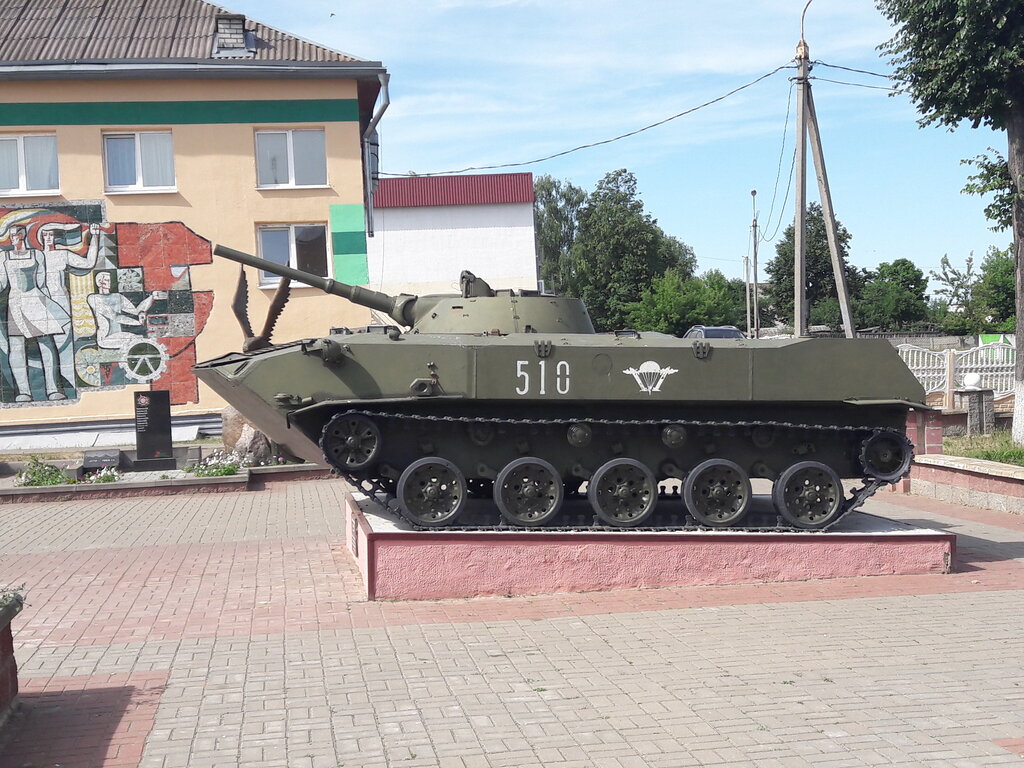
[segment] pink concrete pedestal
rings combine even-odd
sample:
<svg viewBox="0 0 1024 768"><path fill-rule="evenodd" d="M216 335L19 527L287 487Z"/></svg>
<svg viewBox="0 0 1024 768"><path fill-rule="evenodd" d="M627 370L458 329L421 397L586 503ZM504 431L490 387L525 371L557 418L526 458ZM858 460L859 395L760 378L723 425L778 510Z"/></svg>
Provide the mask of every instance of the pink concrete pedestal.
<svg viewBox="0 0 1024 768"><path fill-rule="evenodd" d="M822 533L808 532L753 533L718 531L656 532L568 532L518 531L454 532L411 530L402 520L375 501L357 493L346 502L346 540L362 574L368 600L411 600L762 582L774 582L859 576L950 572L955 552L955 534L919 528L861 513L852 514L841 523L841 529Z"/></svg>

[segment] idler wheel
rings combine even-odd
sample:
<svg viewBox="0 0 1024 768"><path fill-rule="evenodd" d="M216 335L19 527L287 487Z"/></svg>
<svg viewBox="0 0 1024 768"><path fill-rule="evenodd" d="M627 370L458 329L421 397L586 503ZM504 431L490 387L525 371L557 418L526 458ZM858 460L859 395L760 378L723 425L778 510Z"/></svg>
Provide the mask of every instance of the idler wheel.
<svg viewBox="0 0 1024 768"><path fill-rule="evenodd" d="M886 482L894 482L905 476L909 470L913 455L913 446L905 435L893 432L881 431L875 433L865 440L862 446L860 458L863 469L867 476Z"/></svg>
<svg viewBox="0 0 1024 768"><path fill-rule="evenodd" d="M438 457L426 457L413 462L402 473L398 481L396 494L402 515L416 525L426 527L439 527L452 524L464 507L467 496L466 481L461 471L451 462Z"/></svg>
<svg viewBox="0 0 1024 768"><path fill-rule="evenodd" d="M683 495L686 508L700 524L712 527L723 527L733 525L743 518L749 508L752 497L751 483L746 472L734 462L722 459L710 459L696 466L687 476L683 485Z"/></svg>
<svg viewBox="0 0 1024 768"><path fill-rule="evenodd" d="M588 499L597 516L605 523L618 527L631 527L640 525L653 513L658 497L658 489L655 477L649 468L634 459L613 459L600 467L588 481Z"/></svg>
<svg viewBox="0 0 1024 768"><path fill-rule="evenodd" d="M564 498L563 482L557 470L547 461L534 457L523 457L508 464L499 474L494 483L494 500L503 518L513 525L534 527L544 525L549 522L558 514Z"/></svg>
<svg viewBox="0 0 1024 768"><path fill-rule="evenodd" d="M381 434L376 424L365 415L350 413L339 413L327 422L323 430L320 443L326 460L333 466L343 471L349 472L363 469L371 465L377 457L381 448Z"/></svg>
<svg viewBox="0 0 1024 768"><path fill-rule="evenodd" d="M833 469L821 463L808 461L795 464L786 469L774 483L772 491L773 502L779 514L794 527L812 529L825 527L843 514L844 491L841 480Z"/></svg>

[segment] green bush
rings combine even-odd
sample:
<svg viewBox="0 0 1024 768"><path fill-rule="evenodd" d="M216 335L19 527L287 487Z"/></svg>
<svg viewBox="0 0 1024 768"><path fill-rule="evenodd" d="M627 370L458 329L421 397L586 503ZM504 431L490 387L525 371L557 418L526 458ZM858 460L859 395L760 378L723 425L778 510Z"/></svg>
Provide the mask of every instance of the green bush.
<svg viewBox="0 0 1024 768"><path fill-rule="evenodd" d="M31 456L28 466L15 476L15 486L44 486L70 484L75 482L67 476L61 468L44 462L37 456Z"/></svg>

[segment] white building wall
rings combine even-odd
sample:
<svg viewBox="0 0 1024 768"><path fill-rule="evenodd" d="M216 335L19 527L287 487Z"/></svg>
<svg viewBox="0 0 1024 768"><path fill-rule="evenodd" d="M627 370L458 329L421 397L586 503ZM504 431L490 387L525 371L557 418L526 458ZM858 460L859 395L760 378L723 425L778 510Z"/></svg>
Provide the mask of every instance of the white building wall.
<svg viewBox="0 0 1024 768"><path fill-rule="evenodd" d="M374 209L374 236L367 239L370 288L390 293L404 292L420 295L434 293L458 293L460 272L466 268L496 288L536 289L538 277L535 250L533 208L531 203L381 208Z"/></svg>

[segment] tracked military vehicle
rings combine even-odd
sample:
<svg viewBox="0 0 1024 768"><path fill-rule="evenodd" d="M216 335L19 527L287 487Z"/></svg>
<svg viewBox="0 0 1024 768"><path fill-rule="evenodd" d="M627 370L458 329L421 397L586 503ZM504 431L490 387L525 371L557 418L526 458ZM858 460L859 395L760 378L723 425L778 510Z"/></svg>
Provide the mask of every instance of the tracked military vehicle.
<svg viewBox="0 0 1024 768"><path fill-rule="evenodd" d="M416 527L468 525L462 515L471 496L492 496L500 524L527 528L580 523L567 520L568 507L583 507L593 525L630 529L671 526L828 528L882 486L906 476L914 453L904 431L908 408L924 407L924 390L887 341L862 339L683 339L652 332L597 333L581 300L528 291L496 290L466 271L461 274L461 294L432 296L388 295L322 278L218 245L215 254L283 277L263 334L253 335L244 307L244 268L235 308L248 338L244 350L196 365L195 374L282 447L305 460L333 467L356 485L381 495ZM393 323L356 329L335 328L325 335L278 344L268 342L274 321L285 304L290 279L313 286L387 315ZM771 480L770 520L751 520L752 477ZM586 502L565 504L585 486ZM847 494L843 479L864 481ZM670 483L678 489L672 497L660 491Z"/></svg>

